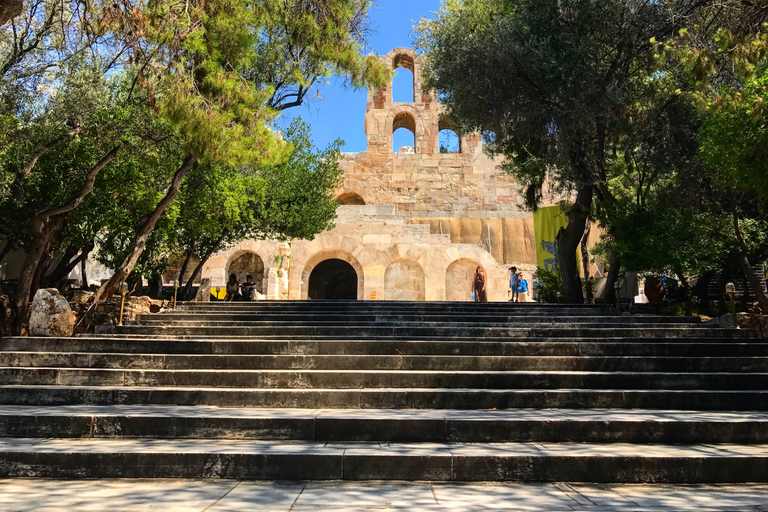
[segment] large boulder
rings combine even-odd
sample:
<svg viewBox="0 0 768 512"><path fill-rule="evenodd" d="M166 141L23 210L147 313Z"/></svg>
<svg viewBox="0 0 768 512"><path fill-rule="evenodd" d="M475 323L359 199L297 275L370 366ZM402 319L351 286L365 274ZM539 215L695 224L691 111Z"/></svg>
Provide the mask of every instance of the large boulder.
<svg viewBox="0 0 768 512"><path fill-rule="evenodd" d="M211 278L203 278L198 288L196 296L194 301L199 302L210 302L211 288L212 282Z"/></svg>
<svg viewBox="0 0 768 512"><path fill-rule="evenodd" d="M29 332L31 336L60 337L67 337L72 336L76 321L76 317L66 299L61 295L57 289L50 288L37 290L30 309Z"/></svg>

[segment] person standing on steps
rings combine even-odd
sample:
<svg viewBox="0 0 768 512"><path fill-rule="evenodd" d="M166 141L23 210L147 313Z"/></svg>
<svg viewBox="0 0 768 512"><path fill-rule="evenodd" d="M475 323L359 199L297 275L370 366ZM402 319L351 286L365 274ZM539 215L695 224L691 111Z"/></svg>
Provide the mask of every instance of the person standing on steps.
<svg viewBox="0 0 768 512"><path fill-rule="evenodd" d="M230 274L229 280L226 284L226 295L223 301L231 301L235 300L238 294L238 290L240 286L235 273L232 274Z"/></svg>
<svg viewBox="0 0 768 512"><path fill-rule="evenodd" d="M527 302L527 298L529 287L527 280L524 279L522 272L518 272L518 284L517 289L519 302ZM518 300L514 301L518 303Z"/></svg>
<svg viewBox="0 0 768 512"><path fill-rule="evenodd" d="M485 289L486 285L486 278L485 273L482 267L478 266L476 270L472 284L472 289L474 297L474 302L487 302L487 297Z"/></svg>
<svg viewBox="0 0 768 512"><path fill-rule="evenodd" d="M511 290L509 302L517 302L518 296L518 275L516 267L510 267L509 269L511 273L510 276L510 290Z"/></svg>

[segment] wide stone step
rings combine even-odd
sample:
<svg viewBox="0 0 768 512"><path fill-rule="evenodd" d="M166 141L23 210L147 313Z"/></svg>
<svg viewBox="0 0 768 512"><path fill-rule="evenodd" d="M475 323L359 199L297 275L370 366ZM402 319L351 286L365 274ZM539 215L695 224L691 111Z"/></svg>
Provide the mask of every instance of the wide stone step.
<svg viewBox="0 0 768 512"><path fill-rule="evenodd" d="M768 412L700 411L526 409L485 411L439 410L343 410L223 408L172 406L0 406L0 437L79 438L191 438L289 440L339 442L373 441L386 442L611 442L646 443L768 443Z"/></svg>
<svg viewBox="0 0 768 512"><path fill-rule="evenodd" d="M479 409L558 408L663 409L725 411L768 411L768 390L727 391L690 389L685 390L599 389L528 389L508 390L480 389L433 389L401 388L379 389L296 389L242 388L238 389L186 387L63 386L20 385L1 385L0 390L0 404L13 405L203 405L222 407L236 407L366 409L451 409L474 410Z"/></svg>
<svg viewBox="0 0 768 512"><path fill-rule="evenodd" d="M561 305L531 302L522 303L496 302L477 303L469 301L465 302L452 302L375 301L337 300L281 301L268 300L267 301L203 302L179 302L177 310L224 310L241 309L293 311L326 310L352 310L356 311L377 310L444 311L468 311L472 312L504 310L508 311L527 310L545 310L559 312L582 311L617 311L604 305L580 304L565 304Z"/></svg>
<svg viewBox="0 0 768 512"><path fill-rule="evenodd" d="M371 341L359 340L264 340L249 338L236 340L223 338L191 339L114 336L82 336L71 338L50 338L20 337L0 339L0 351L31 352L70 352L146 354L252 354L391 355L459 355L492 356L670 356L725 357L768 357L768 343L756 339L692 338L633 338L629 339L611 338L592 340L582 338L505 341L446 341L382 340Z"/></svg>
<svg viewBox="0 0 768 512"><path fill-rule="evenodd" d="M246 326L213 326L203 325L175 326L153 325L97 326L95 333L158 336L237 336L264 337L312 337L317 336L356 339L374 338L432 339L450 340L464 338L506 338L513 339L547 337L581 337L592 338L615 337L693 337L702 336L740 339L756 337L755 331L697 326L650 324L639 327L606 327L596 324L564 324L557 327L490 327L426 326L422 325L402 326L383 325L374 327L362 326L294 326L290 325Z"/></svg>
<svg viewBox="0 0 768 512"><path fill-rule="evenodd" d="M177 386L242 388L341 389L398 388L428 388L455 389L468 388L491 389L647 389L756 390L768 389L768 373L728 373L724 372L700 373L667 372L521 371L486 371L482 372L442 371L374 370L361 371L319 370L164 370L85 368L39 368L7 367L0 369L0 385L117 386Z"/></svg>
<svg viewBox="0 0 768 512"><path fill-rule="evenodd" d="M712 482L768 482L768 445L702 444L695 445L637 444L512 443L462 444L430 443L336 443L236 440L150 439L52 439L0 438L0 477L105 478L215 478L293 480L377 480L486 481L519 480L534 481L631 482L707 483Z"/></svg>
<svg viewBox="0 0 768 512"><path fill-rule="evenodd" d="M669 357L647 356L489 356L459 355L214 355L184 355L162 354L62 352L0 352L0 367L41 367L185 370L190 369L231 369L378 370L486 371L517 371L521 370L564 371L702 372L768 372L768 357Z"/></svg>
<svg viewBox="0 0 768 512"><path fill-rule="evenodd" d="M469 318L464 318L454 315L348 315L322 314L315 315L299 314L286 315L258 314L192 314L171 313L158 315L141 315L138 319L138 323L146 325L213 325L233 326L267 324L272 326L299 325L303 326L310 325L324 326L331 325L377 326L382 324L405 325L443 326L447 324L455 327L470 326L482 327L491 326L520 326L545 324L554 326L587 325L690 325L702 324L698 318L645 316L633 318L618 316L562 316L555 318L548 316L539 316L479 315Z"/></svg>

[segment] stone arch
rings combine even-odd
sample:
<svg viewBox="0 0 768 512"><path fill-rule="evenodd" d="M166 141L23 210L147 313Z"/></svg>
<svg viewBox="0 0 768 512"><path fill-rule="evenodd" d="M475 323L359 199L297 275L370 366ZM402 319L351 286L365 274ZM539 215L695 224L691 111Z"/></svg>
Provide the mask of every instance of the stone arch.
<svg viewBox="0 0 768 512"><path fill-rule="evenodd" d="M415 301L424 301L426 296L425 289L425 274L423 268L416 260L403 258L391 262L386 269L384 277L384 300Z"/></svg>
<svg viewBox="0 0 768 512"><path fill-rule="evenodd" d="M365 205L366 203L363 197L359 194L352 191L348 191L343 193L337 197L337 201L342 205L352 206Z"/></svg>
<svg viewBox="0 0 768 512"><path fill-rule="evenodd" d="M356 300L359 285L356 271L352 265L343 260L333 258L324 260L316 265L310 274L308 286L308 298L315 300Z"/></svg>
<svg viewBox="0 0 768 512"><path fill-rule="evenodd" d="M437 153L462 153L462 140L456 129L455 125L451 123L447 116L442 116L438 123L438 144Z"/></svg>
<svg viewBox="0 0 768 512"><path fill-rule="evenodd" d="M407 102L415 102L416 94L416 86L415 63L414 59L412 56L405 53L397 53L392 59L392 67L393 71L397 71L399 69L403 69L410 72L410 83L411 87L410 94L406 94L408 98ZM392 88L392 102L396 102L395 98L396 94L396 84L398 89L404 86L405 80L397 80L397 85L393 77Z"/></svg>
<svg viewBox="0 0 768 512"><path fill-rule="evenodd" d="M266 279L267 275L265 263L262 257L257 252L246 250L240 250L232 254L226 264L226 274L227 278L231 273L235 273L239 282L244 282L248 274L252 275L253 279L257 286L257 291L263 294L266 288Z"/></svg>
<svg viewBox="0 0 768 512"><path fill-rule="evenodd" d="M324 261L334 259L342 260L350 264L357 274L357 300L364 300L364 274L363 267L353 255L345 251L337 249L330 250L324 250L316 253L307 260L301 273L301 299L306 300L308 296L310 277L315 267Z"/></svg>
<svg viewBox="0 0 768 512"><path fill-rule="evenodd" d="M471 301L471 291L474 275L477 267L482 265L479 261L470 258L462 257L450 263L445 273L446 301ZM488 268L485 272L488 273Z"/></svg>
<svg viewBox="0 0 768 512"><path fill-rule="evenodd" d="M423 123L418 111L414 106L407 104L399 104L397 109L392 110L388 115L384 125L391 127L391 134L388 130L386 133L389 134L389 146L393 147L393 135L396 130L400 128L404 128L410 131L414 134L414 142L413 153L421 153L425 149L424 142L425 131ZM399 148L393 148L395 153Z"/></svg>
<svg viewBox="0 0 768 512"><path fill-rule="evenodd" d="M416 153L416 122L414 116L407 112L401 112L394 116L392 124L393 153ZM411 133L413 138L411 143L403 145L399 142L395 140L395 134L402 130L406 130ZM402 150L403 147L410 147L410 150Z"/></svg>

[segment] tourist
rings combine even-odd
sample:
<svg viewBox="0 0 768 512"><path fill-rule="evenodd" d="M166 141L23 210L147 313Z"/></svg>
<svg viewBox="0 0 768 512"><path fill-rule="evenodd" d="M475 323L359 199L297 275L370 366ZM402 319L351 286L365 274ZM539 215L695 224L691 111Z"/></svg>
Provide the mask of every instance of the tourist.
<svg viewBox="0 0 768 512"><path fill-rule="evenodd" d="M246 275L246 282L240 285L242 296L244 301L250 301L254 300L256 291L256 286L251 275Z"/></svg>
<svg viewBox="0 0 768 512"><path fill-rule="evenodd" d="M231 301L235 300L239 296L238 292L240 285L235 274L234 273L230 275L229 280L226 284L226 295L223 301Z"/></svg>
<svg viewBox="0 0 768 512"><path fill-rule="evenodd" d="M476 270L473 281L472 286L474 301L477 302L487 302L487 297L485 288L486 286L486 278L485 273L482 267L478 266Z"/></svg>
<svg viewBox="0 0 768 512"><path fill-rule="evenodd" d="M509 270L511 272L510 279L510 297L509 302L517 302L518 294L518 275L516 267L510 267Z"/></svg>
<svg viewBox="0 0 768 512"><path fill-rule="evenodd" d="M518 276L517 283L518 283L517 288L519 302L527 302L527 298L529 287L527 280L524 279L522 272L519 272L517 278ZM518 300L514 301L518 303Z"/></svg>

